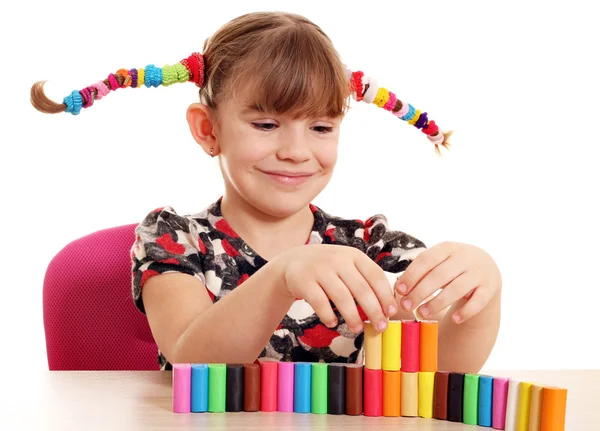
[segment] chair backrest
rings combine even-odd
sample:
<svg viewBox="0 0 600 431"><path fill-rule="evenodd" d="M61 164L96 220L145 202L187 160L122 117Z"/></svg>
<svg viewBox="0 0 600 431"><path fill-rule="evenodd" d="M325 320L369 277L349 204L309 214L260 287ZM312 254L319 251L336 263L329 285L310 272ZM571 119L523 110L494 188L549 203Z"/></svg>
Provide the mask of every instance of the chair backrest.
<svg viewBox="0 0 600 431"><path fill-rule="evenodd" d="M74 241L65 246L52 260L46 270L43 288L43 310L48 364L50 370L159 370L157 356L158 351L146 318L134 305L131 290L131 271L130 250L135 238L136 223L97 231Z"/></svg>

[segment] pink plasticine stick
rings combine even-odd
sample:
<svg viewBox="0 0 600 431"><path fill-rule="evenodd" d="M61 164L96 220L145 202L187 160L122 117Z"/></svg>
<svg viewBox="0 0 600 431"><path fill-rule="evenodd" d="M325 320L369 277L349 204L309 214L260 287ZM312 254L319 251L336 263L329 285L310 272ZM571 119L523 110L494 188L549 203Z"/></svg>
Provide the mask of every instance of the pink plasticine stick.
<svg viewBox="0 0 600 431"><path fill-rule="evenodd" d="M294 390L294 362L278 362L278 389L277 393L278 397L277 408L278 412L293 412Z"/></svg>
<svg viewBox="0 0 600 431"><path fill-rule="evenodd" d="M509 382L510 378L505 378L493 377L493 392L492 396L493 400L492 415L492 428L497 429L504 430L506 418L506 410Z"/></svg>
<svg viewBox="0 0 600 431"><path fill-rule="evenodd" d="M189 413L191 409L191 364L173 364L173 369L172 373L173 381L173 412L178 413Z"/></svg>

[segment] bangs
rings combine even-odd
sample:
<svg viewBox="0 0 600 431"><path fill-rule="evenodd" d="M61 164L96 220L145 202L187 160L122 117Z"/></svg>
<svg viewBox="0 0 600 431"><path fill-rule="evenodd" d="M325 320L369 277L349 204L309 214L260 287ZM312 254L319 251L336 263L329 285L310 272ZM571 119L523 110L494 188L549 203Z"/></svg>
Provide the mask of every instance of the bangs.
<svg viewBox="0 0 600 431"><path fill-rule="evenodd" d="M299 27L293 28L287 27L274 32L271 36L271 43L249 53L248 57L237 67L231 82L233 91L245 94L244 105L260 112L292 115L293 118L316 118L320 117L335 118L345 115L348 108L350 89L343 66L336 51L329 44L324 42L324 36L313 29Z"/></svg>

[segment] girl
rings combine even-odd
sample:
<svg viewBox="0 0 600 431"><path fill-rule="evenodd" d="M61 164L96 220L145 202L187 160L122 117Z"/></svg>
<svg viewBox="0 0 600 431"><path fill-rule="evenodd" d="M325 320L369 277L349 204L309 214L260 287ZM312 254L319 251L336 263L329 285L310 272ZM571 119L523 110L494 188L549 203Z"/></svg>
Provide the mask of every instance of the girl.
<svg viewBox="0 0 600 431"><path fill-rule="evenodd" d="M32 103L40 112L77 114L117 88L166 85L192 80L200 89L200 103L192 103L186 114L192 136L210 157L218 157L225 187L224 195L195 215L180 215L169 205L150 212L136 228L136 240L131 249L133 301L146 316L159 349L160 368L170 369L172 363L249 363L262 356L289 361L362 362L363 328L367 319L380 331L385 331L389 319L411 319L417 310L422 318L439 320L439 369L477 373L488 358L499 329L501 275L491 256L473 245L446 242L427 249L421 241L403 232L389 229L384 215L377 214L364 221L333 216L310 203L329 183L336 163L339 131L350 98L371 102L422 130L436 148L447 145L448 133L443 133L427 116L359 72L348 72L328 37L313 22L295 14L262 12L244 15L230 21L204 42L203 54L196 53L176 65L116 71L105 80L68 95L60 105L45 98L42 82L32 86ZM383 271L401 274L391 288Z"/></svg>

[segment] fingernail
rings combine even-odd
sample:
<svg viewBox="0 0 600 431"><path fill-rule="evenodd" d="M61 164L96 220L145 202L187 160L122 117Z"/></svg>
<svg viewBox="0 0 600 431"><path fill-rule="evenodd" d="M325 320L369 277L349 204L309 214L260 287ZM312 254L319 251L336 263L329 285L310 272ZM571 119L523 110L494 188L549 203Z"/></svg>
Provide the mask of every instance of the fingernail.
<svg viewBox="0 0 600 431"><path fill-rule="evenodd" d="M383 332L387 327L387 321L385 320L383 320L379 322L378 327L379 331Z"/></svg>
<svg viewBox="0 0 600 431"><path fill-rule="evenodd" d="M424 317L428 317L430 313L430 311L428 307L426 306L422 306L419 310L419 314Z"/></svg>
<svg viewBox="0 0 600 431"><path fill-rule="evenodd" d="M412 301L410 299L406 298L402 300L403 306L405 309L410 311L412 306Z"/></svg>
<svg viewBox="0 0 600 431"><path fill-rule="evenodd" d="M397 290L400 292L398 293L404 294L406 291L406 285L404 283L400 283L397 288Z"/></svg>
<svg viewBox="0 0 600 431"><path fill-rule="evenodd" d="M390 305L388 310L388 314L389 316L393 316L397 313L397 309L396 306L392 305Z"/></svg>
<svg viewBox="0 0 600 431"><path fill-rule="evenodd" d="M455 323L460 323L462 321L462 317L457 313L453 315L453 319Z"/></svg>
<svg viewBox="0 0 600 431"><path fill-rule="evenodd" d="M357 324L359 325L354 326L354 332L358 333L362 331L363 329L363 325L361 324Z"/></svg>
<svg viewBox="0 0 600 431"><path fill-rule="evenodd" d="M335 327L337 324L338 323L337 320L333 320L329 322L330 323L326 325L330 328L331 328Z"/></svg>

